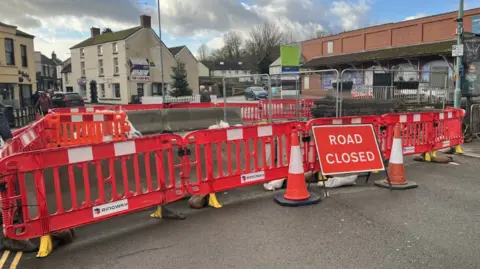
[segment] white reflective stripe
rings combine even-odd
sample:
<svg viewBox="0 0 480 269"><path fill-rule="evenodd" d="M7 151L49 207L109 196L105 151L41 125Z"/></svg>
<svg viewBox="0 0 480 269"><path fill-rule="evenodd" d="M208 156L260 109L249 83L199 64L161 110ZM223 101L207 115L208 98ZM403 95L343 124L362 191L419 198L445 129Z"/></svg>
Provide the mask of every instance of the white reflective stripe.
<svg viewBox="0 0 480 269"><path fill-rule="evenodd" d="M439 113L439 119L442 120L445 118L445 114L443 113Z"/></svg>
<svg viewBox="0 0 480 269"><path fill-rule="evenodd" d="M24 133L21 137L22 144L24 147L30 144L31 143L31 139L29 135L27 134L29 133Z"/></svg>
<svg viewBox="0 0 480 269"><path fill-rule="evenodd" d="M72 115L71 117L71 121L74 122L83 122L83 117L80 115Z"/></svg>
<svg viewBox="0 0 480 269"><path fill-rule="evenodd" d="M70 111L72 113L78 113L79 111L79 109L77 108L71 108Z"/></svg>
<svg viewBox="0 0 480 269"><path fill-rule="evenodd" d="M332 122L332 124L336 125L341 124L342 124L342 119L334 119Z"/></svg>
<svg viewBox="0 0 480 269"><path fill-rule="evenodd" d="M407 115L400 115L399 123L400 121L400 123L404 123L407 122Z"/></svg>
<svg viewBox="0 0 480 269"><path fill-rule="evenodd" d="M353 118L351 121L352 124L361 124L362 123L362 119L360 118Z"/></svg>
<svg viewBox="0 0 480 269"><path fill-rule="evenodd" d="M68 149L68 156L69 162L70 164L84 162L93 160L93 153L92 148L90 145L89 147L85 147L70 149Z"/></svg>
<svg viewBox="0 0 480 269"><path fill-rule="evenodd" d="M272 126L270 125L266 125L268 126L258 126L257 131L257 133L259 137L272 136Z"/></svg>
<svg viewBox="0 0 480 269"><path fill-rule="evenodd" d="M111 141L113 140L113 137L110 135L106 136L104 136L103 139L104 142Z"/></svg>
<svg viewBox="0 0 480 269"><path fill-rule="evenodd" d="M394 138L392 146L392 148L389 163L394 164L403 164L402 142L401 138Z"/></svg>
<svg viewBox="0 0 480 269"><path fill-rule="evenodd" d="M449 119L452 118L452 112L448 112L448 117Z"/></svg>
<svg viewBox="0 0 480 269"><path fill-rule="evenodd" d="M228 129L227 132L227 139L228 141L235 140L243 139L243 129L239 128L237 129Z"/></svg>
<svg viewBox="0 0 480 269"><path fill-rule="evenodd" d="M92 107L87 107L86 110L86 112L94 112L94 108Z"/></svg>
<svg viewBox="0 0 480 269"><path fill-rule="evenodd" d="M93 119L93 121L97 122L100 121L104 121L104 115L100 114L94 114Z"/></svg>
<svg viewBox="0 0 480 269"><path fill-rule="evenodd" d="M135 141L124 141L126 142L122 142L116 143L114 144L114 148L115 156L120 156L134 154L136 153L136 146Z"/></svg>
<svg viewBox="0 0 480 269"><path fill-rule="evenodd" d="M292 146L291 151L289 169L289 174L302 174L304 173L303 166L303 159L301 153L300 146Z"/></svg>
<svg viewBox="0 0 480 269"><path fill-rule="evenodd" d="M421 115L419 114L414 114L413 117L414 122L418 122L421 121Z"/></svg>

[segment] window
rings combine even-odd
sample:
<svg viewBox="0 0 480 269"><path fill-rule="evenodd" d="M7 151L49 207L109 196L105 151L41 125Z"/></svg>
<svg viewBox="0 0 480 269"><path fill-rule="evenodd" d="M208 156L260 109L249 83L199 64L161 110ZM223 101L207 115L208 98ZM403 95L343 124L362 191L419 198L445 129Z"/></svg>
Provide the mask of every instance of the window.
<svg viewBox="0 0 480 269"><path fill-rule="evenodd" d="M99 84L100 88L99 86L100 95L100 98L105 98L105 84Z"/></svg>
<svg viewBox="0 0 480 269"><path fill-rule="evenodd" d="M46 67L46 65L42 65L42 74L43 76L47 76L48 75L48 71Z"/></svg>
<svg viewBox="0 0 480 269"><path fill-rule="evenodd" d="M69 86L67 86L66 89L67 92L73 92L73 87Z"/></svg>
<svg viewBox="0 0 480 269"><path fill-rule="evenodd" d="M7 39L7 38L4 40L5 46L6 64L9 65L15 65L14 48L14 44L12 39Z"/></svg>
<svg viewBox="0 0 480 269"><path fill-rule="evenodd" d="M115 98L121 98L120 84L118 83L113 83L112 86L113 91L113 95L111 95Z"/></svg>
<svg viewBox="0 0 480 269"><path fill-rule="evenodd" d="M237 74L238 76L239 72L238 69L237 71L236 69L235 74Z"/></svg>
<svg viewBox="0 0 480 269"><path fill-rule="evenodd" d="M472 33L479 34L480 34L480 16L478 15L476 16L472 16Z"/></svg>
<svg viewBox="0 0 480 269"><path fill-rule="evenodd" d="M98 60L99 75L103 75L104 74L103 61L104 60Z"/></svg>
<svg viewBox="0 0 480 269"><path fill-rule="evenodd" d="M113 58L114 68L114 74L119 74L119 71L118 58Z"/></svg>
<svg viewBox="0 0 480 269"><path fill-rule="evenodd" d="M112 46L113 53L118 53L118 44L117 43L113 43Z"/></svg>
<svg viewBox="0 0 480 269"><path fill-rule="evenodd" d="M69 84L69 77L68 73L66 73L64 74L65 78L65 83L68 84Z"/></svg>
<svg viewBox="0 0 480 269"><path fill-rule="evenodd" d="M97 48L98 55L103 55L103 49L102 45L98 45Z"/></svg>
<svg viewBox="0 0 480 269"><path fill-rule="evenodd" d="M332 41L328 41L327 46L327 53L329 54L333 53L334 47L334 42Z"/></svg>
<svg viewBox="0 0 480 269"><path fill-rule="evenodd" d="M80 95L83 97L87 97L87 93L86 86L84 85L82 86L80 86Z"/></svg>
<svg viewBox="0 0 480 269"><path fill-rule="evenodd" d="M86 76L85 63L86 62L81 62L81 73L82 77L85 77Z"/></svg>
<svg viewBox="0 0 480 269"><path fill-rule="evenodd" d="M81 48L80 51L80 57L82 57L82 59L85 55L84 48Z"/></svg>
<svg viewBox="0 0 480 269"><path fill-rule="evenodd" d="M142 83L137 83L137 94L140 98L140 96L144 96L144 84Z"/></svg>
<svg viewBox="0 0 480 269"><path fill-rule="evenodd" d="M21 53L22 68L23 67L28 67L27 50L27 49L26 45L20 45Z"/></svg>

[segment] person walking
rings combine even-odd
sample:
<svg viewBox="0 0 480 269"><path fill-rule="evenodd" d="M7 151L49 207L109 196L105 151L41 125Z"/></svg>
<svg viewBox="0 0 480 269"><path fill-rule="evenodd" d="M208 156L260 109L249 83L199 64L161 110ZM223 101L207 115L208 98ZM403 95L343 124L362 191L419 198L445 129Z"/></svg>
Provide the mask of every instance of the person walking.
<svg viewBox="0 0 480 269"><path fill-rule="evenodd" d="M39 109L43 116L47 115L50 108L51 110L52 106L52 102L45 92L42 92L35 106L38 110Z"/></svg>
<svg viewBox="0 0 480 269"><path fill-rule="evenodd" d="M1 138L4 142L3 147L9 146L7 145L11 143L13 136L10 127L10 126L6 117L4 111L5 106L3 102L0 101L0 136Z"/></svg>
<svg viewBox="0 0 480 269"><path fill-rule="evenodd" d="M200 88L201 93L200 94L200 102L211 102L211 99L209 91L207 90L205 86L202 85Z"/></svg>

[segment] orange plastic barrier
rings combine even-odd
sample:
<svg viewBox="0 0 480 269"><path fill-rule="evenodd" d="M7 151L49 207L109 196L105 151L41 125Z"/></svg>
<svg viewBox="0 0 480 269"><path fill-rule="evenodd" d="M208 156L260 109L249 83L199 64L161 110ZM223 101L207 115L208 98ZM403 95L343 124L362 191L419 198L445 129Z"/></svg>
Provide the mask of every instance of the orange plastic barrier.
<svg viewBox="0 0 480 269"><path fill-rule="evenodd" d="M125 133L129 132L130 128L126 121L126 112L113 112L107 111L105 112L81 113L58 114L60 113L50 114L45 117L45 124L49 127L51 139L49 145L55 147L62 146L81 145L114 140L125 140Z"/></svg>

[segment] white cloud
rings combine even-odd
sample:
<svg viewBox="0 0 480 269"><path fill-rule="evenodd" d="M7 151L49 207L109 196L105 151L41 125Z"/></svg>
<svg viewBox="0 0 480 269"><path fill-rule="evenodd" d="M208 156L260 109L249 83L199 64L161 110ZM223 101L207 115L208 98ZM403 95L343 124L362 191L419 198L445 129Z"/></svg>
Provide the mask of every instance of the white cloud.
<svg viewBox="0 0 480 269"><path fill-rule="evenodd" d="M416 15L407 17L403 20L405 21L412 20L428 16L427 14L423 13L417 13Z"/></svg>
<svg viewBox="0 0 480 269"><path fill-rule="evenodd" d="M250 29L257 24L268 22L277 24L282 31L288 31L294 33L297 40L311 36L316 31L336 32L354 29L364 26L368 23L368 14L370 10L370 0L337 0L333 2L314 0L256 0L249 4L236 0L161 0L162 30L173 40L192 40L191 44L208 43L211 48L222 47L223 41L221 37L224 32L234 30L246 38ZM54 49L62 59L69 57L69 47L89 37L89 29L93 26L102 28L107 27L115 31L139 25L139 16L145 12L145 7L136 0L0 0L0 17L3 22L16 25L21 29L36 36L35 43L37 49L48 56ZM152 16L152 25L155 30L158 26L157 7L153 6L147 8L146 12ZM193 52L197 48L191 48Z"/></svg>

